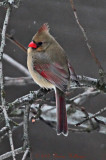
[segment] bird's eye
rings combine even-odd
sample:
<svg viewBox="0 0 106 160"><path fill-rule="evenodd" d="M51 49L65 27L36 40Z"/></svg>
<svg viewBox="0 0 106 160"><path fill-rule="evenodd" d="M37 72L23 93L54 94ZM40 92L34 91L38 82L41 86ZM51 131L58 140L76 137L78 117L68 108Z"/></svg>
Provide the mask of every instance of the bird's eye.
<svg viewBox="0 0 106 160"><path fill-rule="evenodd" d="M35 43L36 45L36 43L33 39L33 43Z"/></svg>
<svg viewBox="0 0 106 160"><path fill-rule="evenodd" d="M37 45L39 48L42 44L42 42L38 42Z"/></svg>

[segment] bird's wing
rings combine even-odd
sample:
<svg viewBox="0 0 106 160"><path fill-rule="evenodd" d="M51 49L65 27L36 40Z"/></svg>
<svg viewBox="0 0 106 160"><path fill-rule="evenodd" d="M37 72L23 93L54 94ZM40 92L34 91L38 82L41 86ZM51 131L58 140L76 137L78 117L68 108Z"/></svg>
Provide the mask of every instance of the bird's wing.
<svg viewBox="0 0 106 160"><path fill-rule="evenodd" d="M38 59L38 56L36 60L36 57L33 62L33 69L36 71L43 77L58 88L63 91L65 91L67 88L69 81L69 72L66 71L63 66L62 66L58 63L57 62L53 62L51 63L49 59L47 59L40 57Z"/></svg>
<svg viewBox="0 0 106 160"><path fill-rule="evenodd" d="M75 82L76 82L79 87L80 85L78 81L78 79L74 70L71 64L69 63L71 62L68 62L68 66L70 74L70 79Z"/></svg>

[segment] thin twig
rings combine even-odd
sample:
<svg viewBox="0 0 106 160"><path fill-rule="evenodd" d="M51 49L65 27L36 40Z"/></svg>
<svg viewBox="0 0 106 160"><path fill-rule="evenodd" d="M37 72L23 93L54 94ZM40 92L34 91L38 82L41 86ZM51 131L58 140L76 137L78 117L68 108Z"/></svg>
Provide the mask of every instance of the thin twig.
<svg viewBox="0 0 106 160"><path fill-rule="evenodd" d="M90 132L96 129L90 128L77 128L79 129L75 128L69 128L69 132L81 133L79 132L84 133L82 132L86 133L84 132Z"/></svg>
<svg viewBox="0 0 106 160"><path fill-rule="evenodd" d="M82 105L88 98L96 96L101 93L99 92L101 91L97 90L96 91L92 88L88 88L87 90L80 94L74 97L69 100L68 99L68 104L69 102L72 103L72 102L77 105Z"/></svg>
<svg viewBox="0 0 106 160"><path fill-rule="evenodd" d="M96 56L90 44L89 44L87 35L84 29L79 20L76 9L74 4L74 0L70 0L71 6L73 10L75 18L76 21L79 27L82 32L87 46L89 50L92 57L98 66L99 70L99 73L100 77L102 80L103 82L103 77L105 73L104 74L104 70L103 67L102 67L100 62Z"/></svg>
<svg viewBox="0 0 106 160"><path fill-rule="evenodd" d="M89 121L92 129L95 129L95 126L92 120L92 119L89 118L89 114L88 113L84 107L81 107L82 112L85 114L86 118L88 118Z"/></svg>
<svg viewBox="0 0 106 160"><path fill-rule="evenodd" d="M15 126L12 128L12 132L22 126L23 126L23 122L22 122L17 125L19 126ZM7 132L0 137L0 142L2 142L6 136L8 136Z"/></svg>
<svg viewBox="0 0 106 160"><path fill-rule="evenodd" d="M23 51L26 53L27 52L27 48L25 47L18 41L12 36L6 33L6 38L9 40ZM1 34L2 30L0 27L0 32Z"/></svg>
<svg viewBox="0 0 106 160"><path fill-rule="evenodd" d="M25 160L27 157L29 153L29 148L26 148L26 149L22 158L22 160Z"/></svg>
<svg viewBox="0 0 106 160"><path fill-rule="evenodd" d="M76 124L76 126L80 125L90 119L94 118L98 116L104 112L106 111L106 107L104 107L104 108L92 115L87 117L87 118L80 122Z"/></svg>

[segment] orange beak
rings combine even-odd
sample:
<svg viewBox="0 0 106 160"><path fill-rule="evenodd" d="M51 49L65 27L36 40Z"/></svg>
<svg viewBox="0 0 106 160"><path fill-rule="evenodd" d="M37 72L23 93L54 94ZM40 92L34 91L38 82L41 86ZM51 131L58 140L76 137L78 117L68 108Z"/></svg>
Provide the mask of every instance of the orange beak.
<svg viewBox="0 0 106 160"><path fill-rule="evenodd" d="M28 47L35 48L37 48L36 42L35 44L33 41L29 43Z"/></svg>

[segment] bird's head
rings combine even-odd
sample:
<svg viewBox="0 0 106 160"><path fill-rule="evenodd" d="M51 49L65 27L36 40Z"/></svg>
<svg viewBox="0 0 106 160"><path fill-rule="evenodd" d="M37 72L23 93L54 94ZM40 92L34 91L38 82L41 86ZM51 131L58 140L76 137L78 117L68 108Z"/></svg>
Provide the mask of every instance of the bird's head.
<svg viewBox="0 0 106 160"><path fill-rule="evenodd" d="M41 52L46 50L52 42L53 38L50 34L49 31L49 27L47 23L46 23L44 24L43 24L36 34L33 36L32 40L29 44L28 47L34 51L35 52Z"/></svg>

